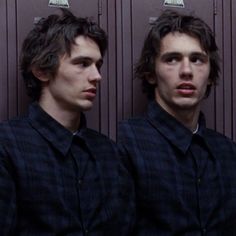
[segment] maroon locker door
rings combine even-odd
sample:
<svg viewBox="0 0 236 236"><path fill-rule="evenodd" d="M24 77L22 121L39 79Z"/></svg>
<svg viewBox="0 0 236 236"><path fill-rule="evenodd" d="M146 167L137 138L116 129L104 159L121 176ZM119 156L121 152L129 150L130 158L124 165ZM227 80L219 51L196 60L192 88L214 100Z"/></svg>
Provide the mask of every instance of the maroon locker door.
<svg viewBox="0 0 236 236"><path fill-rule="evenodd" d="M236 91L236 51L236 26L235 28L236 22L236 1L232 0L232 5L231 9L232 15L231 13L232 18L231 22L232 38L232 51L231 49L232 57L232 64L231 62L232 68L232 92L232 97L231 99L233 103L232 108L232 127L231 129L233 134L232 137L236 142Z"/></svg>
<svg viewBox="0 0 236 236"><path fill-rule="evenodd" d="M216 14L215 23L215 29L219 47L220 47L222 63L221 68L221 79L216 89L216 97L215 95L216 103L216 129L220 132L226 135L236 141L236 80L236 43L235 39L236 35L235 25L236 21L236 4L235 0L216 0L215 9Z"/></svg>
<svg viewBox="0 0 236 236"><path fill-rule="evenodd" d="M8 100L6 99L8 95L7 92L8 89L7 84L7 80L8 68L7 70L8 64L8 57L7 59L8 51L6 46L7 44L7 40L8 36L7 32L8 32L7 28L8 24L7 17L7 8L6 3L5 1L0 3L0 54L1 52L0 61L0 120L6 119L7 118L8 106L7 107Z"/></svg>

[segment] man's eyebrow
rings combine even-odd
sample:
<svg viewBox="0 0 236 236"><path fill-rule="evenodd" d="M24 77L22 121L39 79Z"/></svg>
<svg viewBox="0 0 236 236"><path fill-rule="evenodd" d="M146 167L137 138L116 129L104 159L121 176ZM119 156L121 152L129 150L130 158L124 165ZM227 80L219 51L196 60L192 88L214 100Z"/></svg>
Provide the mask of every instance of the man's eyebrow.
<svg viewBox="0 0 236 236"><path fill-rule="evenodd" d="M163 59L170 57L181 57L184 55L180 52L167 52L162 54L159 56ZM205 57L207 58L208 56L209 55L204 52L199 52L195 51L197 52L192 52L188 55L191 56L196 56Z"/></svg>
<svg viewBox="0 0 236 236"><path fill-rule="evenodd" d="M167 52L165 53L161 54L163 55L181 55L183 53L177 52Z"/></svg>
<svg viewBox="0 0 236 236"><path fill-rule="evenodd" d="M74 63L82 61L89 61L99 63L103 63L103 59L101 58L100 58L97 60L93 59L95 58L84 56L77 56L79 57L75 57L71 59L71 62Z"/></svg>
<svg viewBox="0 0 236 236"><path fill-rule="evenodd" d="M71 62L74 63L82 61L93 61L91 57L83 56L77 56L79 57L75 57L71 59Z"/></svg>
<svg viewBox="0 0 236 236"><path fill-rule="evenodd" d="M182 53L178 52L165 52L167 53L160 54L160 58L164 59L170 57L181 57L182 55Z"/></svg>
<svg viewBox="0 0 236 236"><path fill-rule="evenodd" d="M194 56L198 56L208 58L209 57L208 54L207 54L204 52L194 52L189 55Z"/></svg>

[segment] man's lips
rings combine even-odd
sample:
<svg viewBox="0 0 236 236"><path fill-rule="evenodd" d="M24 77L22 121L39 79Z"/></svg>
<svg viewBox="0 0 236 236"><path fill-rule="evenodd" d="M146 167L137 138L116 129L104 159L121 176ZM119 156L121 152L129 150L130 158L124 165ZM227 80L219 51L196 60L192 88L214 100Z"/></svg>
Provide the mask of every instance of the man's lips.
<svg viewBox="0 0 236 236"><path fill-rule="evenodd" d="M192 95L196 89L196 88L193 84L189 83L183 83L177 86L177 92L181 95Z"/></svg>
<svg viewBox="0 0 236 236"><path fill-rule="evenodd" d="M94 98L96 95L96 88L89 88L91 89L87 89L83 91L86 95L86 96L90 98Z"/></svg>

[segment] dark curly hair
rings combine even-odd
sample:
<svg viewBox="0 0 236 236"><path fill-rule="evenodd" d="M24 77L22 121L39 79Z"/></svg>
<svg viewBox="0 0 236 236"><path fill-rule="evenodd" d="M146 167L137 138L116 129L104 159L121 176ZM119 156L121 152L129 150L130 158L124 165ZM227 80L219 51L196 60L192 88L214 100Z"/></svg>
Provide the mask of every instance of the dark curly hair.
<svg viewBox="0 0 236 236"><path fill-rule="evenodd" d="M135 78L138 78L142 80L143 92L147 94L148 99L154 99L155 95L155 85L150 84L147 79L148 78L155 76L155 60L159 55L160 51L161 39L171 32L177 32L184 33L188 35L198 39L202 47L207 53L209 55L210 65L210 72L209 79L211 80L211 84L207 88L206 92L205 97L208 97L210 93L212 85L216 85L218 80L220 71L219 62L219 58L218 49L216 44L214 35L211 29L204 21L197 17L190 15L184 15L172 10L165 10L160 16L154 23L150 31L145 40L140 59L139 60L135 67Z"/></svg>
<svg viewBox="0 0 236 236"><path fill-rule="evenodd" d="M71 47L75 42L75 37L82 35L91 38L99 47L102 56L104 56L107 46L107 34L94 22L87 18L81 18L74 16L68 9L61 9L62 13L61 15L51 15L46 18L42 18L28 34L23 43L20 58L20 69L25 82L28 94L33 100L39 100L41 93L41 81L35 77L32 72L32 67L39 69L53 77L55 76L59 66L59 56L66 54L70 55L71 51Z"/></svg>

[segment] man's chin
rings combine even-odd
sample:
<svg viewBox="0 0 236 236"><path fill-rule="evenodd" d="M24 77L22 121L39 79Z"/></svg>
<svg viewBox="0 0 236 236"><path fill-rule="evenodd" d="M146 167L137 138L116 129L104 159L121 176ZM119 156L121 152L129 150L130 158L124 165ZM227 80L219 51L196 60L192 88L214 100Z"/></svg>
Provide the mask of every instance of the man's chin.
<svg viewBox="0 0 236 236"><path fill-rule="evenodd" d="M86 104L84 104L80 107L82 112L83 110L84 112L87 111L91 110L93 106L93 105L92 101L91 103L89 102Z"/></svg>

